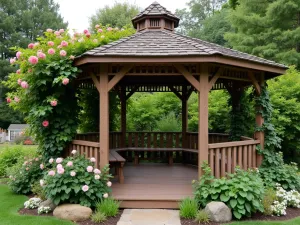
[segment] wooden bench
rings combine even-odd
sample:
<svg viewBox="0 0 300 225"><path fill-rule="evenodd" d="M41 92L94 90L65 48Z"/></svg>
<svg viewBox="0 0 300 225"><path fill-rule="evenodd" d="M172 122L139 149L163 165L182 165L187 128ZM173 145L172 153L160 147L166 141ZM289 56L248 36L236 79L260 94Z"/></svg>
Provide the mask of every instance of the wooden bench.
<svg viewBox="0 0 300 225"><path fill-rule="evenodd" d="M136 166L139 162L139 155L134 152L168 152L168 159L169 165L173 165L173 152L185 152L198 153L198 150L193 149L181 148L152 148L128 147L124 147L126 148L121 148L113 149L113 151L133 151L134 153L134 163Z"/></svg>
<svg viewBox="0 0 300 225"><path fill-rule="evenodd" d="M109 158L109 162L114 168L115 166L116 175L118 176L119 182L120 184L124 183L124 177L123 168L126 161L122 156L118 154L116 150L110 150Z"/></svg>

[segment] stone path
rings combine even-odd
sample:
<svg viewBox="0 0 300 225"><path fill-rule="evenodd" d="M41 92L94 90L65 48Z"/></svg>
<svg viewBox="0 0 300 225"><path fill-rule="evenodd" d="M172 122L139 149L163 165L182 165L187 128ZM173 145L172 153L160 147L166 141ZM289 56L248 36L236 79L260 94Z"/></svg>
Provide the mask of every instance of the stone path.
<svg viewBox="0 0 300 225"><path fill-rule="evenodd" d="M180 221L179 212L178 210L174 210L152 209L125 209L117 225L181 225Z"/></svg>

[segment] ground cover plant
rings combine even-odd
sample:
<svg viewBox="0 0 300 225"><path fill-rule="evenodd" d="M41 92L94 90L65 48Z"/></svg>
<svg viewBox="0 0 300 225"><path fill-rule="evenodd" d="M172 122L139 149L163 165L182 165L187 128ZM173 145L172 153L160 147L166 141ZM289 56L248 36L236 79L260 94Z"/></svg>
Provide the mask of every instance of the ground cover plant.
<svg viewBox="0 0 300 225"><path fill-rule="evenodd" d="M194 199L189 198L185 198L185 199L181 201L179 205L180 215L181 218L190 219L194 219L196 217L199 207L197 201Z"/></svg>

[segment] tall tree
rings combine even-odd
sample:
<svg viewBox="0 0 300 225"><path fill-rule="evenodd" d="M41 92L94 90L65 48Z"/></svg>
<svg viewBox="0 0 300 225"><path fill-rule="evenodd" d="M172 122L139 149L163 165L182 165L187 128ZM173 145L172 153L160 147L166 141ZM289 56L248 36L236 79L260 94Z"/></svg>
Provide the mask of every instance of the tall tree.
<svg viewBox="0 0 300 225"><path fill-rule="evenodd" d="M296 65L300 69L300 9L300 0L254 0L250 1L246 0L239 0L235 10L230 13L229 19L234 29L234 32L230 32L225 35L225 38L235 49L259 56L265 58L281 62L290 65Z"/></svg>
<svg viewBox="0 0 300 225"><path fill-rule="evenodd" d="M187 4L188 8L180 9L176 9L176 14L181 20L178 30L181 33L183 33L193 37L197 37L197 33L202 29L203 25L203 21L207 18L211 16L220 9L221 9L222 5L228 1L226 0L190 0Z"/></svg>
<svg viewBox="0 0 300 225"><path fill-rule="evenodd" d="M35 41L38 36L42 35L47 28L58 29L67 27L67 23L64 23L62 18L58 12L60 6L52 0L0 0L0 106L1 114L0 127L6 128L9 123L20 122L23 120L21 115L12 112L12 111L4 102L5 95L7 91L1 84L1 81L5 80L8 74L16 69L9 66L9 58L15 57L15 52L10 49L12 46L26 47L29 42Z"/></svg>
<svg viewBox="0 0 300 225"><path fill-rule="evenodd" d="M109 25L113 27L118 27L120 28L126 26L132 26L131 19L137 15L141 9L137 6L126 2L124 3L119 3L117 2L111 7L107 5L103 8L98 9L95 15L91 16L90 20L90 24L91 30L93 30L96 24Z"/></svg>

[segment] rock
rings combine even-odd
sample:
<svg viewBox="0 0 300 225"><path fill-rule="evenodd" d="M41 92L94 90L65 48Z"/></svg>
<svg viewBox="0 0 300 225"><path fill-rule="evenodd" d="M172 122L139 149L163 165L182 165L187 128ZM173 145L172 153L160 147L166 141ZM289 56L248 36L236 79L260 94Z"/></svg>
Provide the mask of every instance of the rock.
<svg viewBox="0 0 300 225"><path fill-rule="evenodd" d="M51 199L46 199L48 200L44 201L40 204L40 208L41 206L46 207L50 207L51 211L52 212L56 207L56 206Z"/></svg>
<svg viewBox="0 0 300 225"><path fill-rule="evenodd" d="M210 203L206 205L205 210L208 214L210 216L210 220L214 222L228 222L232 220L232 214L231 209L222 202L210 202Z"/></svg>
<svg viewBox="0 0 300 225"><path fill-rule="evenodd" d="M89 219L92 213L92 211L90 208L76 204L62 204L64 205L57 206L54 211L53 214L55 217L62 219L79 222L82 221Z"/></svg>

